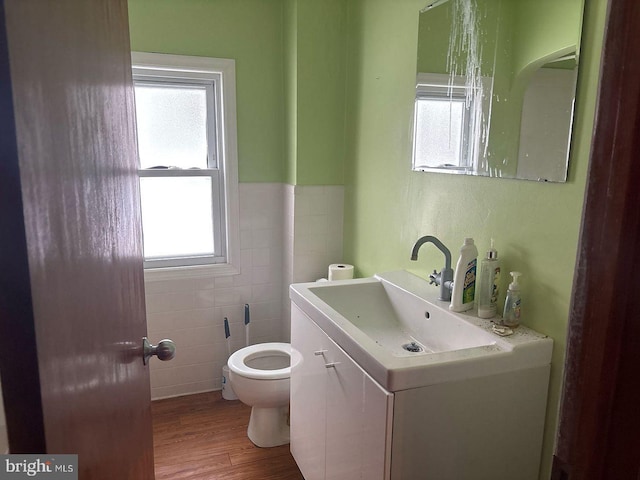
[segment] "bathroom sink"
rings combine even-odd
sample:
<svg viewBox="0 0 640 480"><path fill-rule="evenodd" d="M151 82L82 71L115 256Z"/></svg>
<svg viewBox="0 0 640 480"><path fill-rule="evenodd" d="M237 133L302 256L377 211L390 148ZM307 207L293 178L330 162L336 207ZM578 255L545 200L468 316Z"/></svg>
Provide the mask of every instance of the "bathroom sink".
<svg viewBox="0 0 640 480"><path fill-rule="evenodd" d="M477 318L474 311L460 314L449 311L447 302L437 301L438 289L429 285L427 281L406 271L394 271L362 279L296 284L290 286L291 300L368 373L389 391L397 391L445 382L491 375L550 364L552 349L552 340L523 326L519 327L512 336L501 337L492 332L492 321Z"/></svg>

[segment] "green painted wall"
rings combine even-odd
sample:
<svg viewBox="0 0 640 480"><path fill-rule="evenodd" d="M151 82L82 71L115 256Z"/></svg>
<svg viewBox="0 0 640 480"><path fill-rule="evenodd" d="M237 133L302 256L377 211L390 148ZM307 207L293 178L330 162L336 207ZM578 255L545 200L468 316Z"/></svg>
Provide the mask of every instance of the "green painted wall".
<svg viewBox="0 0 640 480"><path fill-rule="evenodd" d="M286 31L294 33L287 34L287 40L294 43L287 46L287 76L295 79L294 90L288 90L287 127L288 135L295 137L288 139L287 182L302 185L343 185L344 177L345 138L346 10L347 0L297 0L288 6Z"/></svg>
<svg viewBox="0 0 640 480"><path fill-rule="evenodd" d="M298 143L297 184L308 185L325 185L342 184L344 179L343 174L345 139L345 107L346 53L345 49L346 35L346 0L298 0Z"/></svg>
<svg viewBox="0 0 640 480"><path fill-rule="evenodd" d="M303 185L326 185L343 184L345 153L346 0L195 0L129 0L129 11L132 50L140 51L231 58L236 60L239 168L240 182L284 182Z"/></svg>
<svg viewBox="0 0 640 480"><path fill-rule="evenodd" d="M295 184L297 176L297 125L298 121L297 114L297 29L298 25L297 18L297 0L285 0L284 7L284 41L285 57L284 61L285 101L286 108L285 113L286 170L286 174L285 181L290 184Z"/></svg>
<svg viewBox="0 0 640 480"><path fill-rule="evenodd" d="M519 76L524 71L532 68L534 71L547 61L539 61L545 59L560 51L567 52L576 49L579 43L582 8L583 0L519 0L515 9L514 24L514 72Z"/></svg>
<svg viewBox="0 0 640 480"><path fill-rule="evenodd" d="M138 51L230 58L236 59L236 66L239 178L241 182L285 182L285 96L284 81L283 2L279 0L155 0L129 0L129 12L132 49Z"/></svg>
<svg viewBox="0 0 640 480"><path fill-rule="evenodd" d="M494 70L494 61L499 62L510 60L512 47L511 43L514 4L511 0L476 0L474 4L476 13L479 51L483 75L491 75ZM453 25L457 23L460 33L465 31L459 18L455 18L455 1L450 1L444 4L419 14L419 28L417 62L417 70L421 72L444 73L451 73L448 68L448 55L450 48L450 33ZM460 74L466 74L466 51L455 57L456 71ZM496 41L500 42L500 56L494 56Z"/></svg>
<svg viewBox="0 0 640 480"><path fill-rule="evenodd" d="M417 71L422 72L446 74L450 73L448 70L447 55L450 48L449 33L453 19L452 14L452 8L453 4L451 1L444 4L419 14L419 18L417 56Z"/></svg>
<svg viewBox="0 0 640 480"><path fill-rule="evenodd" d="M423 2L386 0L350 0L348 13L347 158L345 178L345 260L356 265L360 276L403 267L423 276L443 264L442 256L435 248L423 247L418 263L409 261L410 249L417 238L426 234L437 235L456 255L465 236L473 236L481 252L486 251L491 237L495 238L505 272L518 269L523 272L524 324L547 334L555 340L541 479L548 479L554 443L561 386L567 322L589 154L606 0L588 1L574 135L569 181L565 184L544 184L522 181L411 172L409 142L416 66L417 12Z"/></svg>

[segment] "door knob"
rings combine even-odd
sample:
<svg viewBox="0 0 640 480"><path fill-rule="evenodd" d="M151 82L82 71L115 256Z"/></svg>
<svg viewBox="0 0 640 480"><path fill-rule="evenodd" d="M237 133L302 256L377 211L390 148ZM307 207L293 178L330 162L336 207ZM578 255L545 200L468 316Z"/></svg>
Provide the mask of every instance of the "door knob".
<svg viewBox="0 0 640 480"><path fill-rule="evenodd" d="M159 360L166 361L174 358L176 349L175 344L171 339L164 339L154 346L148 341L147 337L143 337L143 362L146 366L149 358L154 355L158 357Z"/></svg>

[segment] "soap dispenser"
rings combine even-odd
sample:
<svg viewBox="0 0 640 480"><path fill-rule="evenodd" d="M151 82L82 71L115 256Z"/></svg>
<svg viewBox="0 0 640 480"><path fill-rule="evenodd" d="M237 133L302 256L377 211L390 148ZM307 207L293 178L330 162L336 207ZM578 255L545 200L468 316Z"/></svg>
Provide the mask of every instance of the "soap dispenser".
<svg viewBox="0 0 640 480"><path fill-rule="evenodd" d="M473 238L465 238L464 243L460 251L460 256L456 265L454 276L454 280L450 308L453 312L461 312L469 310L473 308L475 296L477 261L478 252L474 242Z"/></svg>
<svg viewBox="0 0 640 480"><path fill-rule="evenodd" d="M487 319L495 317L497 310L497 301L499 293L500 269L497 250L494 247L494 240L491 238L491 246L481 263L480 274L480 280L478 296L478 317Z"/></svg>
<svg viewBox="0 0 640 480"><path fill-rule="evenodd" d="M514 271L510 273L513 279L508 288L504 307L503 320L504 325L513 328L518 327L520 323L521 313L521 295L520 286L517 279L523 274Z"/></svg>

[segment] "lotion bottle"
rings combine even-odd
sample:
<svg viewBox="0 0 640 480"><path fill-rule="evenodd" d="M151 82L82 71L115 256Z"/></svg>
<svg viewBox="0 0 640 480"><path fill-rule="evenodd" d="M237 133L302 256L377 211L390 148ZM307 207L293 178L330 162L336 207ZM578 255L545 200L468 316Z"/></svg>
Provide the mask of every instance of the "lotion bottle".
<svg viewBox="0 0 640 480"><path fill-rule="evenodd" d="M481 261L480 276L480 280L478 296L478 317L487 319L495 317L497 310L497 301L499 293L500 269L497 250L494 247L494 240L491 238L491 246L487 253L486 257Z"/></svg>
<svg viewBox="0 0 640 480"><path fill-rule="evenodd" d="M460 256L456 265L450 308L453 312L461 312L469 310L473 308L475 297L476 276L478 251L472 238L465 238L464 243L460 251Z"/></svg>
<svg viewBox="0 0 640 480"><path fill-rule="evenodd" d="M518 327L520 323L521 313L521 295L520 286L517 279L523 274L514 271L510 273L513 279L508 288L504 307L503 320L504 325L513 328Z"/></svg>

